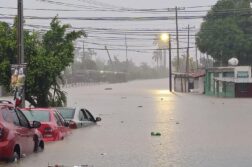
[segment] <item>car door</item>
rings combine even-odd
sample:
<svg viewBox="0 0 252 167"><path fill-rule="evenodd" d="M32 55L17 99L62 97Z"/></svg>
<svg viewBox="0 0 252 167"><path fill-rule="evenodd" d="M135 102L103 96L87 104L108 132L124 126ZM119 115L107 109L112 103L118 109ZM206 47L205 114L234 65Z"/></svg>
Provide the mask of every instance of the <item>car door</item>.
<svg viewBox="0 0 252 167"><path fill-rule="evenodd" d="M16 133L20 138L21 150L22 148L23 153L28 154L33 152L35 144L33 139L34 135L34 129L32 129L30 128L30 124L29 122L23 113L18 109L11 108L11 112L13 113L13 123L15 124L16 128Z"/></svg>
<svg viewBox="0 0 252 167"><path fill-rule="evenodd" d="M89 121L94 122L95 122L95 119L91 113L86 109L85 108L85 112L87 116Z"/></svg>
<svg viewBox="0 0 252 167"><path fill-rule="evenodd" d="M59 134L59 139L63 139L66 134L65 133L64 129L64 125L59 116L57 112L55 111L53 112L54 116L57 126L57 127Z"/></svg>
<svg viewBox="0 0 252 167"><path fill-rule="evenodd" d="M65 125L66 120L65 120L61 114L57 111L56 110L56 115L57 113L58 117L62 123L63 124L63 128L62 129L65 134L65 135L69 133L70 131L71 130L67 127Z"/></svg>
<svg viewBox="0 0 252 167"><path fill-rule="evenodd" d="M92 124L92 121L90 121L89 116L86 112L85 109L81 109L80 112L80 117L82 115L81 119L82 118L81 120L82 126L88 126Z"/></svg>

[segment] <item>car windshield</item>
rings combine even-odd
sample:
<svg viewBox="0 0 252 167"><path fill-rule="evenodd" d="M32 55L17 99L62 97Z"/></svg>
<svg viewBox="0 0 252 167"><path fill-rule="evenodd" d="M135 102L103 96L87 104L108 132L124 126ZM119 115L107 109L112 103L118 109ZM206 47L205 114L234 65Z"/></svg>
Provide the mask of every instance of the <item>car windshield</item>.
<svg viewBox="0 0 252 167"><path fill-rule="evenodd" d="M22 110L25 115L29 121L36 121L45 122L49 122L50 120L49 112L44 110Z"/></svg>
<svg viewBox="0 0 252 167"><path fill-rule="evenodd" d="M57 108L58 112L62 115L64 119L73 119L75 111L75 109L71 108Z"/></svg>

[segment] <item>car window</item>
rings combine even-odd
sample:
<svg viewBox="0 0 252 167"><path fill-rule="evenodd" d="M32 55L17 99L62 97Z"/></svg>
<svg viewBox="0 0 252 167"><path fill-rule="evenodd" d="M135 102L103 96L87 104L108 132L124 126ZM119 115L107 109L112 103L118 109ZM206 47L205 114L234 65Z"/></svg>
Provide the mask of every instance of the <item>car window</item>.
<svg viewBox="0 0 252 167"><path fill-rule="evenodd" d="M21 113L23 112L18 109L14 109L13 111L15 111L19 120L20 126L28 128L30 127L30 125L27 119L23 113ZM15 116L14 117L15 119Z"/></svg>
<svg viewBox="0 0 252 167"><path fill-rule="evenodd" d="M92 114L87 110L85 110L85 112L88 118L88 120L92 121L96 121L95 120Z"/></svg>
<svg viewBox="0 0 252 167"><path fill-rule="evenodd" d="M50 120L50 113L49 111L39 110L23 110L23 112L27 118L30 122L34 121L45 122L49 122Z"/></svg>
<svg viewBox="0 0 252 167"><path fill-rule="evenodd" d="M82 108L79 112L79 120L81 121L88 120L88 119L87 115L86 115L84 110Z"/></svg>
<svg viewBox="0 0 252 167"><path fill-rule="evenodd" d="M54 112L54 116L57 124L59 126L63 126L63 124L58 114L56 113L58 112Z"/></svg>
<svg viewBox="0 0 252 167"><path fill-rule="evenodd" d="M57 111L55 111L58 116L58 117L60 120L63 125L65 121L65 120L61 114Z"/></svg>
<svg viewBox="0 0 252 167"><path fill-rule="evenodd" d="M13 108L4 107L1 111L3 119L7 122L10 123L12 123L17 126L20 126L20 123L16 113Z"/></svg>
<svg viewBox="0 0 252 167"><path fill-rule="evenodd" d="M69 119L73 119L74 117L75 109L69 108L57 108L57 111L64 117L62 118Z"/></svg>
<svg viewBox="0 0 252 167"><path fill-rule="evenodd" d="M8 107L3 107L1 110L2 116L5 121L10 123L13 122L13 117L11 112Z"/></svg>

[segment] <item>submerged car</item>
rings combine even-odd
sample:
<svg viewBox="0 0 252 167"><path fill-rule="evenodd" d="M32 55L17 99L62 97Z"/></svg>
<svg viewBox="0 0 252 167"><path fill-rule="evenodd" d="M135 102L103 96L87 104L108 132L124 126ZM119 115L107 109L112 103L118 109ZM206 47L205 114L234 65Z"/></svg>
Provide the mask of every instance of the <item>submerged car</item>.
<svg viewBox="0 0 252 167"><path fill-rule="evenodd" d="M11 102L5 101L0 101L0 160L6 160L12 162L16 161L22 157L22 156L30 154L34 152L42 151L44 148L44 142L41 133L35 128L38 128L42 125L37 121L33 121L31 125L28 120L21 110L15 107Z"/></svg>
<svg viewBox="0 0 252 167"><path fill-rule="evenodd" d="M30 121L39 121L41 122L41 126L38 130L42 133L43 138L45 142L53 141L62 140L70 133L70 129L68 128L68 124L61 115L62 114L58 113L56 109L48 108L29 108L25 109L21 109L29 120Z"/></svg>
<svg viewBox="0 0 252 167"><path fill-rule="evenodd" d="M98 117L94 118L94 117L87 109L81 108L62 107L61 107L60 108L56 108L61 114L64 118L66 120L69 122L69 127L73 129L84 127L91 125L93 125L102 120L100 119L102 118Z"/></svg>

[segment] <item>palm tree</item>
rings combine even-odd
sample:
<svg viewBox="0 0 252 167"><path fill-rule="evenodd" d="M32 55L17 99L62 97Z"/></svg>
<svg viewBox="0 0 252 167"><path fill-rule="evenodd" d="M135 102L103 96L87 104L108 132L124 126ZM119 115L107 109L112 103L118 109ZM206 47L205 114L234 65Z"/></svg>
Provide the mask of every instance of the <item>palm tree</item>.
<svg viewBox="0 0 252 167"><path fill-rule="evenodd" d="M162 62L162 54L161 50L158 49L153 52L153 57L152 58L157 64L157 70L161 64L158 63L161 62Z"/></svg>
<svg viewBox="0 0 252 167"><path fill-rule="evenodd" d="M153 42L154 45L157 46L158 49L160 53L159 52L160 56L159 55L160 63L160 67L162 64L161 62L163 61L162 49L167 49L168 47L168 43L163 42L160 38L160 35L156 35ZM166 63L163 62L164 65Z"/></svg>

